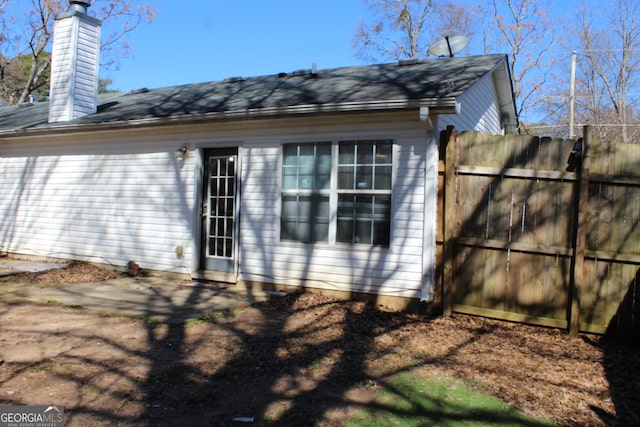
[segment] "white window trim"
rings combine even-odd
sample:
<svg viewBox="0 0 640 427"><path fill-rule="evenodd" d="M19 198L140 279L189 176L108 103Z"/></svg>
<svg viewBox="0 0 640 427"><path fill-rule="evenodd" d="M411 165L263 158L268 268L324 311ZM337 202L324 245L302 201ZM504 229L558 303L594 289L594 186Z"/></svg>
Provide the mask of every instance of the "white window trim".
<svg viewBox="0 0 640 427"><path fill-rule="evenodd" d="M375 250L383 252L392 252L394 247L394 230L396 203L396 179L398 167L397 158L399 137L386 135L356 136L352 135L343 137L320 137L311 139L307 137L298 139L294 138L281 141L279 152L279 168L278 173L279 191L278 206L277 210L278 214L276 237L278 245L297 247L307 247L311 246L331 249L368 252ZM337 223L337 208L339 192L352 194L353 190L338 190L338 177L339 143L350 141L358 142L373 141L391 140L392 150L391 190L369 190L366 194L390 195L391 201L389 218L390 224L388 247L363 244L340 243L336 241ZM301 195L307 191L311 194L321 194L329 192L329 208L330 212L328 238L328 242L303 242L292 240L282 240L282 196L287 190L283 190L283 179L282 172L284 164L284 146L291 144L312 144L324 142L331 143L331 167L330 190L296 190Z"/></svg>

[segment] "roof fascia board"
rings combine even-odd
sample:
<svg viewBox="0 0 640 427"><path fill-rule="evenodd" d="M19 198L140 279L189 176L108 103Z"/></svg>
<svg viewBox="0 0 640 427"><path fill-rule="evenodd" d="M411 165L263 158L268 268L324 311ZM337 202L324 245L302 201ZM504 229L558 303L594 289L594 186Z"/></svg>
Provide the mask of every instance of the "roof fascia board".
<svg viewBox="0 0 640 427"><path fill-rule="evenodd" d="M37 128L24 128L0 131L0 137L60 133L143 127L147 126L173 124L185 124L221 120L240 120L284 117L300 115L357 112L375 112L409 110L427 107L432 114L456 114L458 109L456 97L439 98L414 100L393 100L327 104L311 104L278 108L269 108L216 112L194 115L179 115L166 117L99 123L61 123L49 124L45 127Z"/></svg>

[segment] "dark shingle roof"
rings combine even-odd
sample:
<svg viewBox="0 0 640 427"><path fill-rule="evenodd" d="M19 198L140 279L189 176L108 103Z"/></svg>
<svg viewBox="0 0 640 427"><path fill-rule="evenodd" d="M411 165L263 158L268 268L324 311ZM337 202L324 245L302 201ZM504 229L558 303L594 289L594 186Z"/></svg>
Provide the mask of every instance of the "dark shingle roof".
<svg viewBox="0 0 640 427"><path fill-rule="evenodd" d="M313 73L309 70L261 77L227 79L220 82L200 83L154 89L102 95L98 97L98 112L69 122L48 124L48 102L0 109L0 133L12 133L17 131L100 124L135 123L159 120L177 120L217 117L235 117L250 114L282 114L286 112L314 112L334 109L358 109L366 105L376 105L380 108L400 108L423 102L434 104L452 102L483 76L495 69L505 58L504 54L432 59L424 61L349 67L324 70Z"/></svg>

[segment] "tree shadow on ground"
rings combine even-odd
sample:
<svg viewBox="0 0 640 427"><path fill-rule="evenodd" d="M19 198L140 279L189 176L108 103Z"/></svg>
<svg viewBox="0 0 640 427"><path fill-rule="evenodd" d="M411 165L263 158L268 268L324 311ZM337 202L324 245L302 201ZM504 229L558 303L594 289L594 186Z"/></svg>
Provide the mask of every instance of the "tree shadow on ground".
<svg viewBox="0 0 640 427"><path fill-rule="evenodd" d="M640 268L631 280L615 314L609 322L606 334L599 344L603 353L603 362L609 386L611 396L616 412L615 416L597 407L593 408L607 425L640 425L640 297Z"/></svg>
<svg viewBox="0 0 640 427"><path fill-rule="evenodd" d="M238 420L252 420L252 425L308 426L313 425L342 425L358 408L386 409L371 401L375 393L383 389L399 400L410 400L412 396L389 381L395 376L429 364L437 365L479 340L488 332L482 328L468 330L465 338L451 344L446 353L433 357L407 357L405 349L415 340L417 345L420 337L407 333L402 339L390 338L389 333L429 322L429 318L382 311L372 303L362 302L345 303L320 296L298 293L257 304L252 308L259 311L258 321L250 315L245 324L242 310L234 314L233 322L223 315L211 314L202 318L202 322L224 328L224 337L210 337L215 341L219 340L220 351L232 353L221 364L206 371L194 364L189 352L196 346L205 342L189 342L184 324L174 325L162 336L149 327L152 367L143 387L148 409L145 416L151 425L243 425ZM495 425L514 423L522 419L515 415L485 412L459 406L457 402L434 401L432 406L417 402L406 409L388 408L401 417L423 416L443 422L457 422L491 419ZM540 425L533 420L529 425Z"/></svg>
<svg viewBox="0 0 640 427"><path fill-rule="evenodd" d="M149 317L132 318L113 314L102 314L82 308L20 301L9 303L3 298L0 308L3 329L2 356L8 360L0 367L0 403L5 404L43 404L53 397L65 410L68 426L102 425L155 426L313 425L340 426L358 409L390 413L402 418L437 420L439 424L492 419L495 425L523 425L514 413L484 412L463 405L448 396L416 399L411 389L397 385L398 374L413 376L430 375L462 378L516 407L565 425L599 424L608 415L618 413L619 420L637 420L637 382L638 363L632 360L638 346L586 336L581 341L570 338L562 331L519 325L468 316L456 316L446 319L386 311L370 302L338 300L310 293L299 293L221 312L210 312L186 323L182 317L164 324ZM188 305L206 297L207 289L189 288ZM31 358L19 358L22 347L34 351ZM155 306L162 293L152 295L147 306ZM372 399L382 390L392 401ZM253 423L237 423L238 418L253 419ZM615 407L608 401L610 389ZM176 314L186 307L175 306ZM618 421L611 415L609 425Z"/></svg>

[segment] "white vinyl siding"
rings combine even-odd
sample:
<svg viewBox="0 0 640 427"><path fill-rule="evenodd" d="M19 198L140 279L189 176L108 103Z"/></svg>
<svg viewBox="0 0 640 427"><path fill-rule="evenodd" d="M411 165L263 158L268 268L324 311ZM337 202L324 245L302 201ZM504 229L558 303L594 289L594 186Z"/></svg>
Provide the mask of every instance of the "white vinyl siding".
<svg viewBox="0 0 640 427"><path fill-rule="evenodd" d="M172 149L162 152L118 154L76 154L70 148L58 148L59 152L68 151L66 155L47 155L28 157L17 155L0 158L3 172L0 178L0 214L3 218L0 228L0 250L34 255L76 259L123 266L130 260L136 261L144 268L189 273L192 248L192 234L193 176L192 167L179 168ZM176 246L183 246L185 259L177 259Z"/></svg>
<svg viewBox="0 0 640 427"><path fill-rule="evenodd" d="M419 297L422 278L423 227L425 202L424 187L426 132L419 130L402 134L392 139L396 146L394 162L394 182L391 218L391 240L389 248L319 242L308 244L280 240L280 206L281 194L278 181L273 178L281 173L282 150L279 146L266 147L262 144L253 147L250 141L245 141L243 152L240 237L240 279L344 291L367 292L408 297ZM435 197L430 197L430 219L435 222ZM336 141L357 139L337 136L329 139ZM326 141L330 138L318 137L317 141Z"/></svg>
<svg viewBox="0 0 640 427"><path fill-rule="evenodd" d="M425 172L427 144L433 144L430 134L417 120L392 126L387 123L372 123L337 127L273 129L265 136L261 129L219 132L213 127L192 140L174 131L165 135L140 133L140 138L130 136L103 138L94 144L87 140L48 142L0 147L0 216L0 250L19 253L84 260L123 266L130 260L138 262L142 268L192 274L196 273L199 240L194 211L199 205L195 148L229 147L229 140L239 147L240 165L238 259L238 279L342 291L365 292L407 297L420 297L425 285L423 247L432 245L430 228L435 222L436 191L425 194ZM352 141L358 139L394 141L390 243L388 248L345 244L282 242L280 236L282 143L298 141ZM175 149L185 144L191 148L184 163L175 158ZM183 246L184 258L176 254L176 246ZM430 291L434 283L426 281Z"/></svg>
<svg viewBox="0 0 640 427"><path fill-rule="evenodd" d="M55 22L55 37L52 52L50 112L49 117L50 122L66 121L96 112L96 103L98 79L100 36L100 22L87 16L75 16L64 17Z"/></svg>
<svg viewBox="0 0 640 427"><path fill-rule="evenodd" d="M503 131L500 124L500 112L498 99L491 75L487 74L462 95L458 99L458 103L461 105L459 114L453 114L441 115L438 121L438 130L444 130L447 126L452 125L459 131L477 131L492 134L502 134Z"/></svg>

